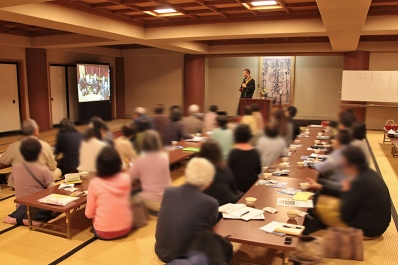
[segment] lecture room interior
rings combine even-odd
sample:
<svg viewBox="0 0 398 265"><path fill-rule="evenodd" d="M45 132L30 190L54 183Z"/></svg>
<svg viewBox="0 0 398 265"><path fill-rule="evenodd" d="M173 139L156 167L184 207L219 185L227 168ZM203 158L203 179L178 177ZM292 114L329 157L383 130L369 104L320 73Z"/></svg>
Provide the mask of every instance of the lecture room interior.
<svg viewBox="0 0 398 265"><path fill-rule="evenodd" d="M398 196L396 162L390 156L391 145L381 145L383 127L386 121L392 119L398 120L398 109L393 102L371 102L385 107L365 107L367 102L343 101L341 97L342 70L398 71L398 1L390 0L287 0L265 1L238 0L7 0L0 0L0 65L16 65L16 94L6 93L8 75L0 74L0 139L15 136L20 130L20 122L28 118L36 120L43 137L51 137L45 131L54 131L62 118L68 117L75 122L79 121L78 105L72 101L76 79L76 62L108 64L110 68L111 117L115 123L109 125L119 131L122 122L134 118L136 107L144 107L151 116L154 104L161 103L168 107L175 105L183 106L185 114L190 103L197 103L204 113L213 104L233 117L236 113L243 68L249 68L256 83L255 99L259 97L262 58L294 57L291 104L298 108L296 119L306 126L312 121L337 121L340 110L353 108L359 120L365 122L369 131L368 141L383 174L393 176L387 181L393 202ZM29 264L29 255L37 259L44 258L46 265L91 237L89 230L71 240L39 233L28 234L28 230L18 231L0 234L0 259L9 254L11 264ZM96 242L66 260L62 264L127 264L122 255L133 250L111 241L116 250L113 254L106 244ZM369 259L362 264L393 264L398 259L395 238L381 243L366 243ZM153 232L155 224L150 224L152 236L147 241L145 229L139 233L129 247L148 244L147 249L132 255L141 262L137 263L130 259L128 264L163 264L148 257L153 257ZM242 248L250 259L236 264L280 264L265 263L260 249L250 250ZM57 94L53 86L62 77L66 89ZM9 108L15 106L15 94L17 98L17 121ZM28 250L24 258L18 258L17 254L24 246ZM359 264L338 261L327 264ZM8 212L13 203L7 202ZM98 258L90 253L100 253Z"/></svg>

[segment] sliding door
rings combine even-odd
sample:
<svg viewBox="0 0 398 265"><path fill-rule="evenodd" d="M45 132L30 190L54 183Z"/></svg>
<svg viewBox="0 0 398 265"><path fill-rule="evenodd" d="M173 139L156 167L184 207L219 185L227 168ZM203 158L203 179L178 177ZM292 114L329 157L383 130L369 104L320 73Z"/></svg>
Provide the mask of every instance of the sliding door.
<svg viewBox="0 0 398 265"><path fill-rule="evenodd" d="M4 132L20 130L20 126L21 122L19 100L18 85L17 64L0 64L0 111L1 115L0 124L0 132Z"/></svg>
<svg viewBox="0 0 398 265"><path fill-rule="evenodd" d="M50 79L51 97L52 119L52 124L59 124L62 119L68 117L67 108L67 88L65 66L50 66Z"/></svg>

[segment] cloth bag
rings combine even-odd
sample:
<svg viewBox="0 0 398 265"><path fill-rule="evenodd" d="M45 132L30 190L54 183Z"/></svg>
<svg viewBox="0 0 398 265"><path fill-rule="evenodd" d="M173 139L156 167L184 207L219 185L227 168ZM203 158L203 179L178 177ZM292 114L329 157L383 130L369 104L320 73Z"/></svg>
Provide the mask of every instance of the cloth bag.
<svg viewBox="0 0 398 265"><path fill-rule="evenodd" d="M362 230L357 229L353 228L335 227L331 227L327 229L326 234L324 238L324 251L325 257L330 258L334 258L350 260L364 261L363 234Z"/></svg>
<svg viewBox="0 0 398 265"><path fill-rule="evenodd" d="M295 251L291 252L289 255L290 260L298 262L302 264L317 264L321 262L324 256L323 253L323 248L322 239L317 237L309 236L303 236L301 237L300 237L298 245Z"/></svg>
<svg viewBox="0 0 398 265"><path fill-rule="evenodd" d="M130 201L133 214L133 225L135 229L143 227L147 225L149 221L149 214L144 202L140 194L135 194L137 195L132 196Z"/></svg>

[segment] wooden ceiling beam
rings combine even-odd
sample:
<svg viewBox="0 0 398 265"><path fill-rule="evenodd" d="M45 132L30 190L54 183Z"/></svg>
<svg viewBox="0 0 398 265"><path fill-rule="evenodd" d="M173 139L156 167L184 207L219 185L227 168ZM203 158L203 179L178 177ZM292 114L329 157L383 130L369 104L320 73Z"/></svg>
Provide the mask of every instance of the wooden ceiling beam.
<svg viewBox="0 0 398 265"><path fill-rule="evenodd" d="M258 15L258 11L253 10L249 10L247 11L251 11L249 12L256 16ZM236 0L237 3L242 4L242 1L240 0ZM247 10L246 8L245 9Z"/></svg>
<svg viewBox="0 0 398 265"><path fill-rule="evenodd" d="M290 14L291 13L290 9L286 7L286 3L284 1L280 0L276 0L277 3L285 10L287 14Z"/></svg>
<svg viewBox="0 0 398 265"><path fill-rule="evenodd" d="M109 2L103 2L99 3L91 4L91 7L94 8L102 8L106 7L117 6L117 4Z"/></svg>

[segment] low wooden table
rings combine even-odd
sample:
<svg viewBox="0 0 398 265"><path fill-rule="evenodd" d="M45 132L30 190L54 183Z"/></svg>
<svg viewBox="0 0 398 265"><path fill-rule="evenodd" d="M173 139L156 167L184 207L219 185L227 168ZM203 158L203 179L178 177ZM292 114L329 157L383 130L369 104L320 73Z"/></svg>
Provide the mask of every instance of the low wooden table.
<svg viewBox="0 0 398 265"><path fill-rule="evenodd" d="M194 152L183 151L183 149L177 149L169 151L169 161L170 165L180 162L182 162L181 161L194 156L198 153ZM177 146L183 146L184 148L189 147L195 147L200 148L202 144L202 142L191 142L181 141L177 143Z"/></svg>
<svg viewBox="0 0 398 265"><path fill-rule="evenodd" d="M48 195L53 194L57 194L68 195L71 193L68 191L58 189L59 185L53 187L28 195L18 199L15 199L15 203L25 205L27 206L28 224L29 230L32 230L44 232L51 234L65 237L71 240L71 222L75 214L82 206L86 204L87 198L88 197L80 195L78 200L70 203L65 206L60 206L42 203L41 204L38 200ZM47 223L42 222L43 226L39 227L32 225L32 218L35 214L35 210L31 208L37 208L54 211L55 212L64 213L66 217L65 220L65 225L63 226L49 222ZM84 183L74 185L80 191L87 191L90 180L95 176L90 175L86 178L82 179ZM57 230L51 229L48 227L53 227L60 228L66 232L61 232Z"/></svg>
<svg viewBox="0 0 398 265"><path fill-rule="evenodd" d="M259 228L273 221L293 223L287 216L287 210L296 209L307 212L307 208L277 206L277 198L287 198L287 196L277 193L279 189L253 185L247 192L237 203L245 203L245 197L253 197L257 198L255 209L262 209L265 207L272 207L278 209L278 213L274 214L264 213L265 220L252 220L248 222L241 220L221 219L214 228L214 231L222 236L226 237L229 241L265 247L267 248L280 250L284 253L283 264L288 264L289 260L289 252L296 249L298 242L298 237L292 236L292 241L291 245L284 245L285 238L270 234L260 230ZM312 146L317 138L318 132L322 132L322 128L310 128L310 137L299 137L300 143L304 146L296 149L296 153L291 155L289 161L291 166L289 167L290 173L288 177L281 177L273 176L270 178L287 183L286 188L294 188L299 189L299 183L304 182L306 178L311 178L315 180L318 178L318 172L314 169L306 167L300 169L297 165L302 155L309 156L313 151L307 150L307 148ZM297 216L295 224L302 225L305 219ZM276 165L282 160L279 160L274 164Z"/></svg>

